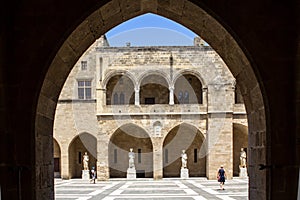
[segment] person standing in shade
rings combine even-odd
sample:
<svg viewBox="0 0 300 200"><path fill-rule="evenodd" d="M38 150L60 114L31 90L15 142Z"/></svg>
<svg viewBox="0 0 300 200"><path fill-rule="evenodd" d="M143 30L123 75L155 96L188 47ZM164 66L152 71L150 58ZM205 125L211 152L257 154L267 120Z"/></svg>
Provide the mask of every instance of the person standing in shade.
<svg viewBox="0 0 300 200"><path fill-rule="evenodd" d="M224 168L223 165L221 165L217 173L217 177L218 181L220 184L221 191L222 190L224 190L225 179L226 177L226 173Z"/></svg>
<svg viewBox="0 0 300 200"><path fill-rule="evenodd" d="M92 177L91 182L93 182L95 185L96 173L95 167L92 167L91 174L91 179Z"/></svg>

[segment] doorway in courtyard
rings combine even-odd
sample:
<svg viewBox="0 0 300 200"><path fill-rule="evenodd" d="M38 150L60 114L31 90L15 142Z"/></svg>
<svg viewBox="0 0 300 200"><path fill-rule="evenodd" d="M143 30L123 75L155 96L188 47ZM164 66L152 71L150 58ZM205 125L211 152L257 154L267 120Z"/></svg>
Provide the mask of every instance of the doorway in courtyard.
<svg viewBox="0 0 300 200"><path fill-rule="evenodd" d="M146 131L136 125L132 124L126 124L117 129L112 135L108 145L109 168L109 172L110 178L127 178L127 170L129 167L129 162L128 155L130 151L131 147L136 154L135 158L135 162L136 178L153 178L153 147L151 139Z"/></svg>
<svg viewBox="0 0 300 200"><path fill-rule="evenodd" d="M205 139L202 133L198 129L191 125L187 124L180 124L172 129L168 134L163 143L163 150L164 154L163 159L164 164L163 173L163 177L180 177L180 170L182 166L181 159L181 155L183 149L187 155L188 159L187 163L187 167L189 170L189 177L205 177L206 173L206 149L204 143Z"/></svg>

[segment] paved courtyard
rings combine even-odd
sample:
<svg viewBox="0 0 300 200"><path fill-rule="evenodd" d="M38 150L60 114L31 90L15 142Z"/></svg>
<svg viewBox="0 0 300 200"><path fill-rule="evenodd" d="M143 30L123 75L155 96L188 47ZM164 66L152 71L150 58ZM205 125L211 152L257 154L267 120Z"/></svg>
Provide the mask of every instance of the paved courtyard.
<svg viewBox="0 0 300 200"><path fill-rule="evenodd" d="M187 180L175 179L164 179L159 181L155 181L151 179L139 179L131 181L127 181L126 179L111 179L111 181L91 183L89 181L78 179L65 180L55 179L55 200L94 200L98 199L109 200L128 200L132 199L137 200L147 199L160 200L194 200L210 200L214 199L231 200L248 200L248 179L243 179L235 178L231 180L226 180L225 186L225 190L220 190L218 182L215 180L208 180L205 178L192 178Z"/></svg>

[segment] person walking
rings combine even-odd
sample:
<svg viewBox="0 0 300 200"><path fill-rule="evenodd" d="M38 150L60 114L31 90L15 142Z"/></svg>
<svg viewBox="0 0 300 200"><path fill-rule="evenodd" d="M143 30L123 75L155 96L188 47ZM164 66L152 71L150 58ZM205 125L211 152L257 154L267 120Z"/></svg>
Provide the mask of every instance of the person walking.
<svg viewBox="0 0 300 200"><path fill-rule="evenodd" d="M222 164L218 170L217 175L218 183L219 181L220 185L221 190L224 190L225 179L226 177L226 173L224 168Z"/></svg>

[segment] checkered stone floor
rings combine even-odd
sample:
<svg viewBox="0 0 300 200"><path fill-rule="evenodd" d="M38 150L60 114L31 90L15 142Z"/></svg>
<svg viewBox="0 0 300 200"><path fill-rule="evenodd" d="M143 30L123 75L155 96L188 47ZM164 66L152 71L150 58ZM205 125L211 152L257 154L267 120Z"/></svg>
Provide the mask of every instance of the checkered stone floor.
<svg viewBox="0 0 300 200"><path fill-rule="evenodd" d="M79 179L65 180L55 179L55 199L60 200L96 200L100 199L107 200L143 200L147 199L160 200L210 200L214 199L229 200L248 200L248 179L243 179L235 178L231 180L226 180L225 186L225 190L220 190L218 182L215 180L208 180L205 178L191 178L186 180L178 179L164 179L159 181L155 181L151 179L140 179L128 181L125 179L111 179L110 181L91 183L88 181Z"/></svg>

